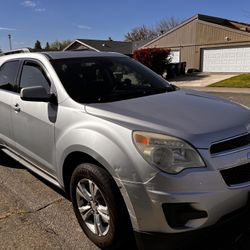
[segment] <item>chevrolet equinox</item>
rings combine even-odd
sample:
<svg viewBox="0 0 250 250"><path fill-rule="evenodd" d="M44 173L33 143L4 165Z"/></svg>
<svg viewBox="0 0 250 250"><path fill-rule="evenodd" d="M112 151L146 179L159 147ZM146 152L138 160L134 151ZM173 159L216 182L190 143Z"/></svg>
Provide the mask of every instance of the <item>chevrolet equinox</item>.
<svg viewBox="0 0 250 250"><path fill-rule="evenodd" d="M214 226L225 217L246 206L250 189L250 110L240 105L205 93L177 88L149 69L129 57L120 54L108 52L70 52L18 53L0 56L0 145L2 150L34 172L65 191L71 199L76 217L85 234L101 249L119 249L128 247L135 238L139 247L143 246L144 240L150 236L154 239L161 235L156 244L164 249L168 245L164 241L168 236L196 232L208 227Z"/></svg>

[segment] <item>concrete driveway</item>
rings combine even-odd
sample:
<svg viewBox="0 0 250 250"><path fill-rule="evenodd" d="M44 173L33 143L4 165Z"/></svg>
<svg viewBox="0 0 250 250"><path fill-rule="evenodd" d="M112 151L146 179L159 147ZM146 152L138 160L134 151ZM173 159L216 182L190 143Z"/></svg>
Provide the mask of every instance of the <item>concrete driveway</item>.
<svg viewBox="0 0 250 250"><path fill-rule="evenodd" d="M218 74L212 73L206 73L200 72L202 73L195 73L178 76L175 78L168 80L172 83L180 87L205 87L213 83L232 77L237 75L239 74L221 73L216 73Z"/></svg>

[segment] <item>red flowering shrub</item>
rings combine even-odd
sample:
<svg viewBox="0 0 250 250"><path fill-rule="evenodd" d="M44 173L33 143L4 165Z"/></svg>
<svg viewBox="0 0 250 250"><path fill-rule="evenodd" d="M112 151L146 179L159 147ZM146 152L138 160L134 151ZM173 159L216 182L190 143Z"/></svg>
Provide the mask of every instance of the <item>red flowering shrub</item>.
<svg viewBox="0 0 250 250"><path fill-rule="evenodd" d="M146 49L141 49L134 51L133 56L133 58L137 60L154 71L159 74L163 74L165 67L166 69L166 64L169 63L170 59L170 49L156 48L144 48Z"/></svg>

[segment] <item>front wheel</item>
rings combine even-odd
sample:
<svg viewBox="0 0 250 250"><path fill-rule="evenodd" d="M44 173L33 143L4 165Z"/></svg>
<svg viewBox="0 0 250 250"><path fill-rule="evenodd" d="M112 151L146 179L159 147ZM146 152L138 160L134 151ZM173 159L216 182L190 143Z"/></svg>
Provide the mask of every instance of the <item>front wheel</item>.
<svg viewBox="0 0 250 250"><path fill-rule="evenodd" d="M80 164L74 171L72 176L70 186L71 184L70 194L76 216L80 225L87 236L93 242L99 247L103 249L131 249L133 243L133 237L129 217L124 203L117 187L110 175L102 168L92 164L88 164Z"/></svg>

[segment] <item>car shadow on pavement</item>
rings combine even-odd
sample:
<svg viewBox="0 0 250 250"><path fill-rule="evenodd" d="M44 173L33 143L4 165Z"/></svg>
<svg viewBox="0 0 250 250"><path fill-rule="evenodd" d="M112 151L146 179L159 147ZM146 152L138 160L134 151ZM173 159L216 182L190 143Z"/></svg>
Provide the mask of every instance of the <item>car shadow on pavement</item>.
<svg viewBox="0 0 250 250"><path fill-rule="evenodd" d="M0 166L1 166L14 169L21 169L25 170L35 177L37 179L52 189L56 192L61 195L65 198L69 200L69 198L65 193L65 192L58 187L54 185L48 181L41 177L37 174L27 168L6 154L2 151L0 149Z"/></svg>
<svg viewBox="0 0 250 250"><path fill-rule="evenodd" d="M197 73L188 73L184 75L180 75L173 78L170 78L166 80L177 82L189 81L193 81L200 80L204 78L207 78L209 74L205 73L200 73L201 72Z"/></svg>
<svg viewBox="0 0 250 250"><path fill-rule="evenodd" d="M25 169L25 167L18 162L12 158L10 157L1 150L0 151L0 165L10 168L21 169Z"/></svg>

